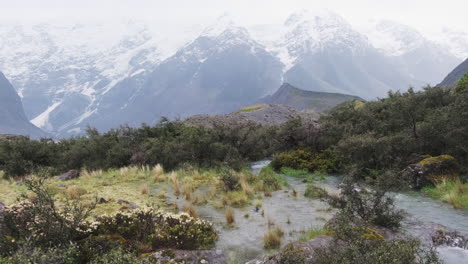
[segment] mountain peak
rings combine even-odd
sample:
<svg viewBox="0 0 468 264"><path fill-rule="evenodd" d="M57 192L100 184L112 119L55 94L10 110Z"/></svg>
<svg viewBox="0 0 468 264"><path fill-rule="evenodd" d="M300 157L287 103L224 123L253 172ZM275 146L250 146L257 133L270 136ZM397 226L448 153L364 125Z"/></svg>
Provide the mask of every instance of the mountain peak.
<svg viewBox="0 0 468 264"><path fill-rule="evenodd" d="M232 17L229 13L225 13L219 17L210 25L203 30L202 35L205 36L211 37L215 37L220 35L227 30L230 30L239 28L234 21Z"/></svg>
<svg viewBox="0 0 468 264"><path fill-rule="evenodd" d="M305 9L296 12L290 15L285 22L285 26L290 27L296 26L305 22L312 23L318 25L322 24L323 25L344 25L342 24L348 25L348 23L339 15L327 9L314 9L313 11Z"/></svg>

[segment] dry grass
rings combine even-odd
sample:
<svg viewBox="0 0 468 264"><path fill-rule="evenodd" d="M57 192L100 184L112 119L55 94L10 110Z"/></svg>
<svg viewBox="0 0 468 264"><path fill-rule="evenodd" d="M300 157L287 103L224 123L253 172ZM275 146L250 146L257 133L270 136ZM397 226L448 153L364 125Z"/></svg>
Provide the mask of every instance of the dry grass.
<svg viewBox="0 0 468 264"><path fill-rule="evenodd" d="M252 196L256 193L255 192L254 188L250 186L248 182L243 178L241 178L240 182L241 188L245 194L249 197L254 197Z"/></svg>
<svg viewBox="0 0 468 264"><path fill-rule="evenodd" d="M140 191L142 195L148 195L149 193L149 187L147 183L146 183L141 186Z"/></svg>
<svg viewBox="0 0 468 264"><path fill-rule="evenodd" d="M152 168L152 174L154 178L155 182L161 182L165 181L164 172L164 171L161 165L159 163Z"/></svg>
<svg viewBox="0 0 468 264"><path fill-rule="evenodd" d="M245 193L241 191L232 191L224 194L224 196L222 198L222 204L225 205L236 207L243 207L249 204L249 199Z"/></svg>
<svg viewBox="0 0 468 264"><path fill-rule="evenodd" d="M280 247L281 245L281 241L284 234L283 230L280 228L278 227L274 229L269 231L265 234L263 238L264 246L265 249L276 249Z"/></svg>
<svg viewBox="0 0 468 264"><path fill-rule="evenodd" d="M217 190L218 192L216 185L217 184L213 184L210 186L209 193L209 198L210 200L214 198L215 196L216 198Z"/></svg>
<svg viewBox="0 0 468 264"><path fill-rule="evenodd" d="M186 200L188 201L192 199L192 197L194 190L194 185L192 181L188 179L184 182L182 189L182 191L184 195Z"/></svg>
<svg viewBox="0 0 468 264"><path fill-rule="evenodd" d="M166 199L167 197L167 193L164 191L160 191L156 196L157 198L162 199Z"/></svg>
<svg viewBox="0 0 468 264"><path fill-rule="evenodd" d="M125 178L128 177L129 173L129 167L122 167L124 168L120 168L119 171L120 175Z"/></svg>
<svg viewBox="0 0 468 264"><path fill-rule="evenodd" d="M235 214L233 209L229 207L228 206L225 210L225 214L226 222L228 225L233 226L235 223Z"/></svg>
<svg viewBox="0 0 468 264"><path fill-rule="evenodd" d="M74 200L78 199L82 196L86 194L87 192L86 190L75 185L71 185L73 186L69 186L65 191L65 194L68 199Z"/></svg>
<svg viewBox="0 0 468 264"><path fill-rule="evenodd" d="M170 181L172 182L173 186L174 194L177 196L181 195L180 194L180 184L176 173L175 172L171 172L170 177Z"/></svg>
<svg viewBox="0 0 468 264"><path fill-rule="evenodd" d="M191 217L196 218L198 217L197 213L195 209L191 203L187 204L186 203L183 207L183 211L189 214Z"/></svg>

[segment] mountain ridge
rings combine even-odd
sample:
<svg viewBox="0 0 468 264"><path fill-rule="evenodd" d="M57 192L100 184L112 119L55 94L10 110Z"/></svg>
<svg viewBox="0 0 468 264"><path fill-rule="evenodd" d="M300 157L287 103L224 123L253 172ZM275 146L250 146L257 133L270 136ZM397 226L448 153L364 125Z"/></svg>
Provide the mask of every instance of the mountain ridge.
<svg viewBox="0 0 468 264"><path fill-rule="evenodd" d="M29 122L29 121L26 117L21 100L17 93L15 89L8 80L2 72L0 72L0 134L26 135L35 138L46 137L47 134L42 131Z"/></svg>
<svg viewBox="0 0 468 264"><path fill-rule="evenodd" d="M468 59L467 59L459 65L446 76L438 86L448 87L452 88L456 86L458 82L464 75L468 73Z"/></svg>
<svg viewBox="0 0 468 264"><path fill-rule="evenodd" d="M319 112L325 112L344 102L354 100L364 101L363 99L357 96L334 93L318 92L305 90L295 87L288 83L284 83L274 94L263 98L258 101L259 103L274 104L281 104L300 110L310 109Z"/></svg>

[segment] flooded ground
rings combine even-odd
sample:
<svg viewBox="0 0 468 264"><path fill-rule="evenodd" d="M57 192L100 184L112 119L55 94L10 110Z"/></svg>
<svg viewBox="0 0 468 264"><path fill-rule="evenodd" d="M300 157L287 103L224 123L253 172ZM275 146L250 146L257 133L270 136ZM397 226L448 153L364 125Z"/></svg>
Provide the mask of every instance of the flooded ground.
<svg viewBox="0 0 468 264"><path fill-rule="evenodd" d="M295 178L287 177L289 186L279 191L273 192L271 197L263 197L262 205L258 210L254 204L244 208L234 209L235 215L235 227L227 226L223 209L217 209L210 205L204 205L196 206L196 210L200 218L209 220L214 223L219 233L219 240L215 248L226 255L230 263L244 263L249 260L260 257L266 254L275 253L264 250L263 245L263 236L271 227L280 227L285 233L283 245L300 239L304 232L312 227L322 227L334 213L326 203L304 197L305 188L307 184ZM394 194L397 207L403 209L409 213L409 217L404 226L407 232L417 237L421 237L424 230L424 225L428 223L434 223L443 225L461 232L468 232L468 213L451 208L451 206L414 193L402 194ZM457 264L468 263L468 250L449 247L439 247L438 251L445 264ZM316 184L334 194L339 191L338 185L341 181L341 177L335 176L330 176ZM254 174L258 174L262 168L268 165L270 161L260 161L252 164L251 169ZM170 201L178 203L181 208L184 202L173 196L169 196Z"/></svg>

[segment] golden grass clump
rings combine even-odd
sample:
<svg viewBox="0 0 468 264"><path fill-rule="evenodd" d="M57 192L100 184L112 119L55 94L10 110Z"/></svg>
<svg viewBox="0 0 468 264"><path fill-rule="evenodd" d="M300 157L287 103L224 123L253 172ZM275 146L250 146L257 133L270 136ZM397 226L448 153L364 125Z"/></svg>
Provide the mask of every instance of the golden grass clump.
<svg viewBox="0 0 468 264"><path fill-rule="evenodd" d="M225 210L225 214L226 222L228 225L233 226L235 223L235 214L233 209L229 207L228 206Z"/></svg>
<svg viewBox="0 0 468 264"><path fill-rule="evenodd" d="M255 192L253 187L251 187L249 183L243 178L240 179L240 184L243 191L248 197L253 197L253 196Z"/></svg>
<svg viewBox="0 0 468 264"><path fill-rule="evenodd" d="M171 172L170 177L170 181L172 182L173 186L174 194L177 196L181 195L180 194L180 186L178 178L176 173L175 172Z"/></svg>
<svg viewBox="0 0 468 264"><path fill-rule="evenodd" d="M235 207L243 207L249 204L249 200L247 196L244 192L240 191L230 191L232 192L227 192L222 198L222 203L223 205L227 205Z"/></svg>
<svg viewBox="0 0 468 264"><path fill-rule="evenodd" d="M281 241L284 234L283 230L280 228L278 227L274 229L269 231L265 234L263 238L264 246L265 249L276 249L280 247L281 245Z"/></svg>
<svg viewBox="0 0 468 264"><path fill-rule="evenodd" d="M152 169L152 173L156 182L161 182L165 180L163 167L159 164L156 164Z"/></svg>
<svg viewBox="0 0 468 264"><path fill-rule="evenodd" d="M101 170L96 170L91 172L90 175L92 177L101 177L103 174L103 170L99 169Z"/></svg>
<svg viewBox="0 0 468 264"><path fill-rule="evenodd" d="M192 195L194 190L194 185L192 181L190 180L186 180L183 185L182 190L182 191L184 195L186 200L190 200L192 199Z"/></svg>
<svg viewBox="0 0 468 264"><path fill-rule="evenodd" d="M198 217L195 209L191 203L189 204L185 204L183 207L183 211L189 214L191 217L196 218Z"/></svg>
<svg viewBox="0 0 468 264"><path fill-rule="evenodd" d="M78 199L82 196L86 194L87 192L86 190L75 185L71 185L73 186L69 186L65 191L65 194L68 199L74 200Z"/></svg>
<svg viewBox="0 0 468 264"><path fill-rule="evenodd" d="M148 195L149 193L149 187L147 183L146 183L142 185L140 190L142 195Z"/></svg>
<svg viewBox="0 0 468 264"><path fill-rule="evenodd" d="M217 188L216 184L211 184L210 188L209 189L209 198L210 200L214 198L215 197L216 197L217 192Z"/></svg>
<svg viewBox="0 0 468 264"><path fill-rule="evenodd" d="M162 199L166 199L167 195L165 191L163 191L159 192L156 196L157 198Z"/></svg>

